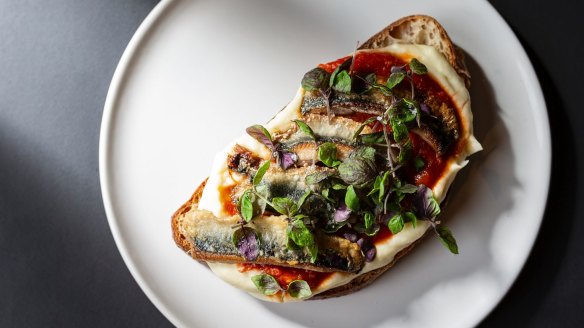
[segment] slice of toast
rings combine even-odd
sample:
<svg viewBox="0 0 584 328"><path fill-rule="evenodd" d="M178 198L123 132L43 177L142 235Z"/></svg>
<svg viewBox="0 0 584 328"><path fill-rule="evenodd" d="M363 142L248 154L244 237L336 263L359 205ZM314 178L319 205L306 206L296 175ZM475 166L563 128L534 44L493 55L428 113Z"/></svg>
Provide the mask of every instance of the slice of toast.
<svg viewBox="0 0 584 328"><path fill-rule="evenodd" d="M442 26L433 17L422 15L413 15L402 18L383 29L361 45L359 49L372 49L381 48L397 42L402 43L429 45L438 50L447 60L464 81L467 87L470 85L470 75L464 61L463 52L455 46ZM316 295L309 299L322 299L350 294L367 286L388 270L402 257L412 250L423 238L419 239L397 253L393 260L385 266L358 276L347 284L329 290ZM171 222L174 240L179 247L193 258L199 260L195 255L195 251L185 236L181 234L179 227L181 218L184 214L196 208L201 197L207 180L204 180L198 187L188 201L183 204L173 215ZM430 228L425 235L429 234Z"/></svg>

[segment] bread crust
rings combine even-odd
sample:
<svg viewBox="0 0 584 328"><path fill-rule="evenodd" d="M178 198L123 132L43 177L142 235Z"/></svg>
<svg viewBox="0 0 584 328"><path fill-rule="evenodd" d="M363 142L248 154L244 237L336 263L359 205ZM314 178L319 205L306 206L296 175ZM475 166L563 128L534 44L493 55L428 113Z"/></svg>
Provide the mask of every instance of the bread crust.
<svg viewBox="0 0 584 328"><path fill-rule="evenodd" d="M431 45L444 55L448 61L459 75L464 79L467 89L470 85L470 74L466 65L463 51L454 44L444 28L437 20L430 16L424 15L410 15L402 18L392 23L371 37L360 46L359 49L372 49L385 47L395 42L400 42Z"/></svg>
<svg viewBox="0 0 584 328"><path fill-rule="evenodd" d="M413 15L402 18L391 24L373 36L361 45L358 49L372 49L384 47L395 42L402 42L419 44L418 40L425 40L427 45L431 32L432 39L437 41L430 44L443 54L456 71L464 79L467 89L470 85L470 75L466 66L462 50L455 46L442 26L434 18L424 15ZM423 236L396 254L392 262L382 267L359 276L347 283L316 295L308 300L315 300L343 296L357 291L368 286L392 267L397 261L408 253L423 239L431 232L429 228ZM197 208L207 180L206 178L196 189L190 198L172 215L171 223L173 238L177 246L196 260L200 261L200 257L194 256L196 252L184 235L180 231L179 226L181 216L193 209ZM421 30L412 31L416 27ZM425 31L429 34L424 35Z"/></svg>

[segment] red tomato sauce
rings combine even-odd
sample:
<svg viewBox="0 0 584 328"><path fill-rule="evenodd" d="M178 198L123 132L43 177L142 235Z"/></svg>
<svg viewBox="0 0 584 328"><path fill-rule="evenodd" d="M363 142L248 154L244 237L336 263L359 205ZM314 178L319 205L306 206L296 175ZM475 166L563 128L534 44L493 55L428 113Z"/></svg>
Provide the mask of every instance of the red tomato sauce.
<svg viewBox="0 0 584 328"><path fill-rule="evenodd" d="M405 168L407 183L423 184L431 188L435 185L436 181L443 175L446 164L445 158L459 151L459 145L453 145L449 151L442 157L429 145L414 133L410 133L413 149L413 157L418 156L424 161L425 165L419 172L411 165ZM387 53L366 52L366 53L356 53L352 69L353 72L362 76L372 73L376 74L378 79L380 78L384 80L391 75L391 66L403 66L406 71L410 71L409 65L403 60ZM434 98L445 104L450 108L456 108L451 96L428 74L420 75L413 74L413 81L417 94L422 98ZM318 66L329 72L333 72L337 67L351 57L347 56L325 64L321 64ZM362 122L375 115L363 113L353 113L345 116L358 122ZM382 130L380 125L372 122L369 126L373 129L374 133ZM458 111L456 111L457 121L460 122Z"/></svg>
<svg viewBox="0 0 584 328"><path fill-rule="evenodd" d="M282 288L286 289L289 283L295 280L303 280L307 282L311 289L314 289L318 287L327 279L332 275L332 272L321 272L273 265L266 265L250 263L242 263L237 265L238 267L238 271L243 272L254 270L273 276Z"/></svg>
<svg viewBox="0 0 584 328"><path fill-rule="evenodd" d="M224 187L226 186L221 186L217 189L219 189L220 201L223 206L224 211L230 215L234 215L238 213L237 207L232 198L233 188L234 190L235 185Z"/></svg>
<svg viewBox="0 0 584 328"><path fill-rule="evenodd" d="M387 225L382 225L379 231L376 235L371 238L371 241L376 245L380 244L390 239L393 235L391 231L389 229Z"/></svg>
<svg viewBox="0 0 584 328"><path fill-rule="evenodd" d="M414 133L410 133L409 135L412 142L412 147L413 151L412 158L419 157L424 161L424 166L419 172L412 166L405 167L407 180L411 183L413 182L417 185L423 184L429 187L433 187L438 179L444 172L446 161L427 143Z"/></svg>

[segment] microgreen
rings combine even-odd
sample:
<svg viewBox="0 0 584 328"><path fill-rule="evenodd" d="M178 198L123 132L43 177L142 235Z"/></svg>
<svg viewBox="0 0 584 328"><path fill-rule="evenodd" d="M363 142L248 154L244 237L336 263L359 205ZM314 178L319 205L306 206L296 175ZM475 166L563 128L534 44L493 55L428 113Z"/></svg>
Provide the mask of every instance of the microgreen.
<svg viewBox="0 0 584 328"><path fill-rule="evenodd" d="M258 290L263 294L269 296L273 295L277 293L282 290L276 279L272 276L268 274L262 273L264 274L255 275L250 278Z"/></svg>
<svg viewBox="0 0 584 328"><path fill-rule="evenodd" d="M300 120L293 120L301 131L308 136L313 140L316 140L316 137L313 131L308 124Z"/></svg>
<svg viewBox="0 0 584 328"><path fill-rule="evenodd" d="M353 135L353 139L356 139L361 133L366 126L376 121L377 119L377 117L372 117L366 120L362 123L360 125Z"/></svg>
<svg viewBox="0 0 584 328"><path fill-rule="evenodd" d="M256 231L249 227L240 227L233 232L232 237L232 242L236 247L241 255L248 261L255 261L259 255L259 239Z"/></svg>
<svg viewBox="0 0 584 328"><path fill-rule="evenodd" d="M352 81L351 77L347 71L346 70L342 70L335 75L332 87L335 91L343 93L350 93L351 91L351 87Z"/></svg>
<svg viewBox="0 0 584 328"><path fill-rule="evenodd" d="M275 149L275 148L272 137L267 129L260 125L254 125L247 128L246 131L251 137L255 139L262 144L272 151L276 150Z"/></svg>
<svg viewBox="0 0 584 328"><path fill-rule="evenodd" d="M409 66L413 73L417 74L418 75L422 75L427 73L427 67L418 60L419 59L414 58L410 61Z"/></svg>
<svg viewBox="0 0 584 328"><path fill-rule="evenodd" d="M353 186L354 185L349 185L346 192L345 197L345 203L347 207L348 208L353 211L359 211L360 207L359 197L357 195Z"/></svg>
<svg viewBox="0 0 584 328"><path fill-rule="evenodd" d="M306 73L303 78L301 82L302 87L306 90L309 91L321 89L325 89L327 85L330 78L330 74L323 69L317 67Z"/></svg>
<svg viewBox="0 0 584 328"><path fill-rule="evenodd" d="M296 219L289 224L287 228L287 234L289 241L291 241L296 245L301 247L305 247L309 252L311 256L311 262L315 263L318 253L318 246L316 243L314 236L305 224L302 219Z"/></svg>
<svg viewBox="0 0 584 328"><path fill-rule="evenodd" d="M414 160L414 165L417 171L419 171L423 169L425 165L425 163L423 159L421 157L417 156Z"/></svg>
<svg viewBox="0 0 584 328"><path fill-rule="evenodd" d="M253 218L254 216L253 201L253 193L251 189L249 189L244 192L243 193L240 198L238 203L239 211L241 216L246 222L250 222Z"/></svg>
<svg viewBox="0 0 584 328"><path fill-rule="evenodd" d="M329 167L335 167L342 163L337 158L337 149L335 144L331 142L326 142L319 145L318 150L318 157L320 161L324 164Z"/></svg>
<svg viewBox="0 0 584 328"><path fill-rule="evenodd" d="M396 73L391 73L391 74L387 81L386 85L389 89L393 89L396 86L402 82L406 75L404 72L394 72Z"/></svg>
<svg viewBox="0 0 584 328"><path fill-rule="evenodd" d="M255 187L259 185L265 174L268 170L270 166L270 161L267 161L261 165L255 175L253 179L253 186Z"/></svg>
<svg viewBox="0 0 584 328"><path fill-rule="evenodd" d="M451 232L447 227L440 225L435 228L436 233L443 245L449 249L453 254L458 254L458 246L456 241Z"/></svg>
<svg viewBox="0 0 584 328"><path fill-rule="evenodd" d="M287 288L287 293L292 297L301 299L309 297L313 294L309 285L306 281L302 280L295 280L291 282L290 282Z"/></svg>

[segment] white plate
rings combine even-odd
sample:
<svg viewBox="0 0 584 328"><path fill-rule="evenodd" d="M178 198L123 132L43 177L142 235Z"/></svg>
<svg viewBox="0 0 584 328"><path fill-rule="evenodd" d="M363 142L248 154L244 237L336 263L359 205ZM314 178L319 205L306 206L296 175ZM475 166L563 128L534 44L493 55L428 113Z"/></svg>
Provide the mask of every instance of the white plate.
<svg viewBox="0 0 584 328"><path fill-rule="evenodd" d="M538 232L548 190L550 167L550 138L546 110L539 84L526 54L508 26L485 0L358 1L289 1L259 0L226 2L222 1L162 1L143 23L125 51L112 82L104 112L100 144L100 171L103 197L112 233L128 268L153 303L177 326L268 326L359 327L382 326L419 327L467 327L479 323L502 298L522 268ZM428 240L370 287L351 295L330 300L281 305L260 302L215 278L211 272L175 247L170 230L170 215L186 200L209 171L214 153L254 123L263 123L291 99L304 72L318 64L351 52L357 40L363 41L395 19L413 13L427 13L439 19L451 36L467 53L473 79L472 95L476 135L486 149L475 157L456 182L446 215L462 250L459 256L451 256L436 240Z"/></svg>

